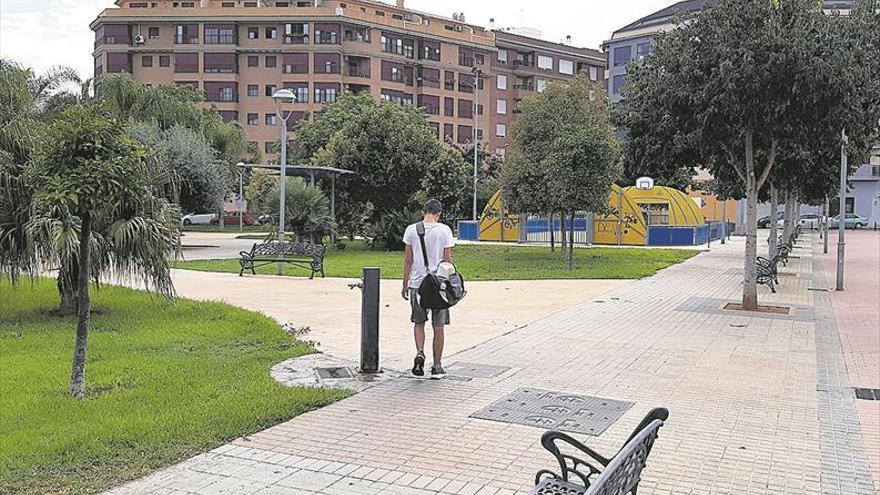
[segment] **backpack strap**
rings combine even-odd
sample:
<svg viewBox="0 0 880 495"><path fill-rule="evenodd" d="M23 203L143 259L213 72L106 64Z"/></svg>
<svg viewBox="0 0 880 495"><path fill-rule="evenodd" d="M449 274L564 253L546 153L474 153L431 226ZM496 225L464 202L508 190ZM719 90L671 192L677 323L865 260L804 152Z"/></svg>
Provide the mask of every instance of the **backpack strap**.
<svg viewBox="0 0 880 495"><path fill-rule="evenodd" d="M425 229L424 222L419 221L416 225L416 231L418 235L423 256L426 271L430 272L429 263L426 249L425 238Z"/></svg>

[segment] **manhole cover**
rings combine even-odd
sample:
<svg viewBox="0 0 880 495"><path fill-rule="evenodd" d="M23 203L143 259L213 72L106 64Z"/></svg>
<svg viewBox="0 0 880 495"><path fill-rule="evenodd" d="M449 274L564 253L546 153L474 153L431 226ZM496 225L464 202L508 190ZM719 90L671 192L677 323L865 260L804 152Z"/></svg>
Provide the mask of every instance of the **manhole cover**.
<svg viewBox="0 0 880 495"><path fill-rule="evenodd" d="M326 367L322 368L316 368L315 370L317 374L320 379L336 379L353 378L354 374L350 368L346 367Z"/></svg>
<svg viewBox="0 0 880 495"><path fill-rule="evenodd" d="M598 436L622 416L634 403L591 396L579 395L529 388L524 388L518 390L487 407L472 414L473 418L510 423Z"/></svg>
<svg viewBox="0 0 880 495"><path fill-rule="evenodd" d="M470 378L487 379L496 377L509 370L509 367L487 365L475 363L461 362L456 362L446 367L447 373L451 376Z"/></svg>

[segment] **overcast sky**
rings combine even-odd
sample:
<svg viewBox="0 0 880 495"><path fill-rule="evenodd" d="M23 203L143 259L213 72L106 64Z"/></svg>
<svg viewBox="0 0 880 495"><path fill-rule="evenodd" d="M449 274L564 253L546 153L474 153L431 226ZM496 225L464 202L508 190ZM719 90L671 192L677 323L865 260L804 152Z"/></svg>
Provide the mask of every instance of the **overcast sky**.
<svg viewBox="0 0 880 495"><path fill-rule="evenodd" d="M454 12L464 12L467 22L487 26L490 18L494 18L496 27L525 26L540 29L545 40L560 41L570 34L575 45L597 48L615 29L675 2L672 0L406 0L407 7L449 17ZM88 25L102 9L113 6L113 0L0 0L0 57L13 59L40 72L56 65L72 66L85 76L90 76L93 70L92 55L94 36Z"/></svg>

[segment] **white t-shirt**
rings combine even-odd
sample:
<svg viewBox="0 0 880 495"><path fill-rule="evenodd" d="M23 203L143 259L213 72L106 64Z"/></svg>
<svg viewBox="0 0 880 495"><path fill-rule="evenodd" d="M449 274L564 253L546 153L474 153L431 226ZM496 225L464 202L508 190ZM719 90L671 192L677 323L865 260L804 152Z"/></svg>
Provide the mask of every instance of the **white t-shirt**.
<svg viewBox="0 0 880 495"><path fill-rule="evenodd" d="M425 223L425 242L430 270L436 270L438 265L443 259L444 249L454 247L454 238L451 229L443 223ZM409 288L418 288L427 273L425 266L416 224L407 226L403 238L403 242L412 247L413 257L413 263L409 281Z"/></svg>

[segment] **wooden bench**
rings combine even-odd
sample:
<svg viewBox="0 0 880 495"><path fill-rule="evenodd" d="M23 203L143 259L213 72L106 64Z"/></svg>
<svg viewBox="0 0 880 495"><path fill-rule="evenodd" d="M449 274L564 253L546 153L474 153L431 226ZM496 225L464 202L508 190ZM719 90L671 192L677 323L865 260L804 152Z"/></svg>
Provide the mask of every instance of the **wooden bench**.
<svg viewBox="0 0 880 495"><path fill-rule="evenodd" d="M241 251L239 260L241 268L239 276L243 275L244 271L249 270L255 276L255 268L279 262L283 262L298 267L311 270L309 279L313 279L316 273L320 273L322 277L325 277L323 264L325 252L325 246L321 244L294 242L265 241L261 243L255 243L250 251Z"/></svg>
<svg viewBox="0 0 880 495"><path fill-rule="evenodd" d="M559 465L559 473L549 470L540 470L535 477L536 486L530 495L622 495L636 492L641 478L641 473L645 466L659 429L668 418L668 410L664 408L655 408L646 415L618 452L610 460L568 435L558 431L548 431L543 434L541 440L542 446L555 457ZM562 453L557 443L563 443L579 451L578 456ZM583 460L584 453L590 460Z"/></svg>

